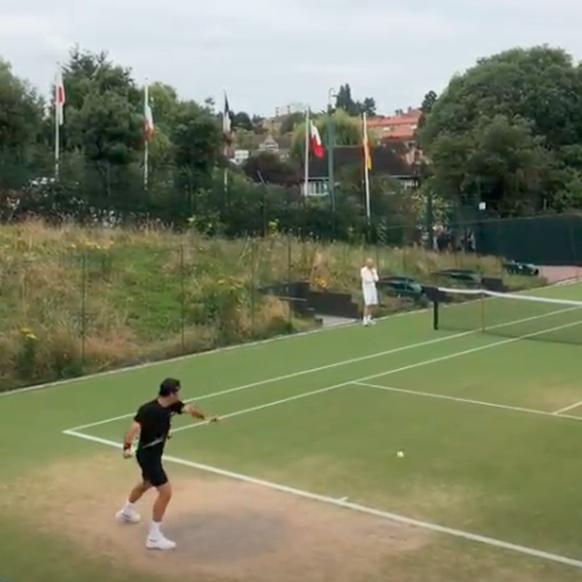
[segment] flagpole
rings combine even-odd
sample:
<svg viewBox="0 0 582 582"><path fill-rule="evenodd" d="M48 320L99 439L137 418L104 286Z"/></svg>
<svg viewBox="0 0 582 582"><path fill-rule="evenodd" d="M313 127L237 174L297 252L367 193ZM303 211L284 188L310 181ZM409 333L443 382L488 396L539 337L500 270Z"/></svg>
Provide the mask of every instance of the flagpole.
<svg viewBox="0 0 582 582"><path fill-rule="evenodd" d="M225 163L223 175L223 182L225 198L226 199L228 192L229 181L228 170L228 165L229 141L232 129L230 126L230 108L226 91L224 89L223 126L223 131L225 142L223 152Z"/></svg>
<svg viewBox="0 0 582 582"><path fill-rule="evenodd" d="M54 130L55 136L54 134L55 170L55 179L59 180L60 163L59 165L60 157L60 127L62 115L59 94L60 89L59 86L62 81L61 63L57 63L57 76L55 80L54 111L54 120L55 126Z"/></svg>
<svg viewBox="0 0 582 582"><path fill-rule="evenodd" d="M227 195L229 182L228 177L228 144L225 144L223 154L225 159L224 176L223 174L224 191Z"/></svg>
<svg viewBox="0 0 582 582"><path fill-rule="evenodd" d="M364 146L364 150L365 154L364 157L365 171L364 175L365 187L366 213L367 222L370 223L371 219L370 194L369 166L370 164L370 154L368 138L367 127L367 117L365 111L362 115L363 125Z"/></svg>
<svg viewBox="0 0 582 582"><path fill-rule="evenodd" d="M144 188L147 189L148 187L149 173L149 136L147 132L149 132L149 128L145 128L145 123L150 123L146 116L148 105L149 107L149 81L147 76L145 80L144 95L144 133L145 137L144 158L144 176L143 174Z"/></svg>
<svg viewBox="0 0 582 582"><path fill-rule="evenodd" d="M304 196L308 196L309 192L308 188L309 184L309 168L310 146L310 123L309 108L306 108L305 115L305 149L304 172Z"/></svg>

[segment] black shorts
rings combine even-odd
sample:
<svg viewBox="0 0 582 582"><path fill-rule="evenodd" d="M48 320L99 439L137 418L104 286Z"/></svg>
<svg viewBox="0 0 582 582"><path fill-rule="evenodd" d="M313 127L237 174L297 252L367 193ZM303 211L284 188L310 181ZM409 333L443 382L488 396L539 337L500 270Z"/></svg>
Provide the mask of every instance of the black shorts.
<svg viewBox="0 0 582 582"><path fill-rule="evenodd" d="M151 449L146 449L138 450L136 454L136 458L142 473L142 478L145 483L148 483L155 487L159 487L166 484L169 480L162 464L162 451L153 448Z"/></svg>

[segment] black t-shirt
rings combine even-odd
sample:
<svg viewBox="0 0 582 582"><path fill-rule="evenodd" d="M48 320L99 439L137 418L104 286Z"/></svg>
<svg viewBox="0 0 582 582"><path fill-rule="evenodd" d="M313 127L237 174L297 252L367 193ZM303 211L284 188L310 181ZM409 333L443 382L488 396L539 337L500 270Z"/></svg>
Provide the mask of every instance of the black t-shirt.
<svg viewBox="0 0 582 582"><path fill-rule="evenodd" d="M140 433L138 447L138 451L146 449L162 453L171 428L171 418L176 414L182 414L185 404L180 401L170 406L166 407L162 406L157 399L146 403L140 407L134 419L140 426Z"/></svg>

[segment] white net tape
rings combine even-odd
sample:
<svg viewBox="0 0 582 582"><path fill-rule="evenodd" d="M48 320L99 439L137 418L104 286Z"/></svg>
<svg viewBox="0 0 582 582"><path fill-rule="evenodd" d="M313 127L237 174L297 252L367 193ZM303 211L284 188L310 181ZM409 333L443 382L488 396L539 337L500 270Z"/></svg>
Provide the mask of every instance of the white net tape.
<svg viewBox="0 0 582 582"><path fill-rule="evenodd" d="M463 296L472 297L476 299L481 297L502 298L500 299L533 302L551 305L551 304L558 305L578 307L582 308L582 301L578 301L536 296L496 292L483 289L468 289L448 288L438 287L438 291L453 296L461 297Z"/></svg>

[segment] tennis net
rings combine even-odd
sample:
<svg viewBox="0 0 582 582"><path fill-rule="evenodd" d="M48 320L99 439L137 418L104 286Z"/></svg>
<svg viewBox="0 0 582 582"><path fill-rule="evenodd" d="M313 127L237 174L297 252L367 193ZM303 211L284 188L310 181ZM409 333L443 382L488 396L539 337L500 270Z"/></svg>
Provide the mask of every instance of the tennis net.
<svg viewBox="0 0 582 582"><path fill-rule="evenodd" d="M483 290L436 288L433 298L433 329L457 332L470 331L479 331L497 336L540 340L551 342L574 344L582 344L582 302L524 295L501 293Z"/></svg>

